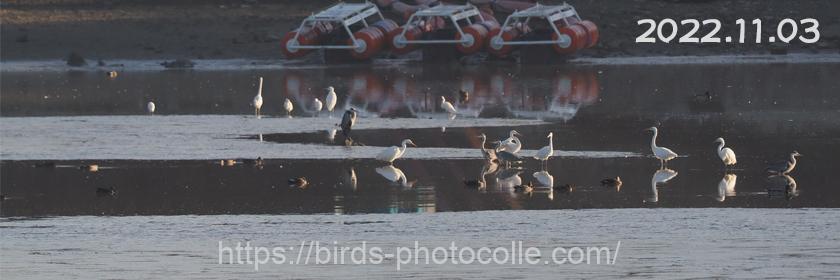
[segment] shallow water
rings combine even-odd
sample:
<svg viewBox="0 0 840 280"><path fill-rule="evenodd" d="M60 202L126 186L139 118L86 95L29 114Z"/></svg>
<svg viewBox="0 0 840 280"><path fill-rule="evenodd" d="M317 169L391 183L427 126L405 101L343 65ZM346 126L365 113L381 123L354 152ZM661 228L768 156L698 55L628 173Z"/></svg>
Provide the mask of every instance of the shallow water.
<svg viewBox="0 0 840 280"><path fill-rule="evenodd" d="M292 277L390 278L400 276L422 278L443 274L458 278L550 278L562 273L582 277L721 277L838 278L837 210L840 203L833 183L840 133L839 63L743 63L736 64L672 65L628 65L620 63L550 67L495 65L452 67L377 64L370 66L263 68L217 71L123 71L113 80L96 71L2 71L0 123L0 185L5 199L0 202L3 278L56 278L58 270L73 278L118 277L237 278ZM297 244L302 240L357 242L364 240L386 247L411 246L414 240L440 245L453 240L474 246L502 246L518 239L538 247L586 245L611 246L622 240L622 253L615 266L418 266L397 273L393 258L380 266L269 266L257 273L249 266L216 264L218 240L264 242L266 246ZM544 167L533 158L509 168L484 165L477 136L483 132L492 140L503 139L512 128L522 133L523 155L531 155L547 143L546 133L554 132L555 157ZM680 153L663 171L650 155L650 134L640 130L653 125L660 126L659 144ZM332 132L345 107L362 112L352 133L356 146L346 147L340 131ZM340 96L338 112L317 114L308 109L327 85L335 86ZM768 176L764 170L768 162L782 160L794 149L805 155L790 176ZM409 137L417 144L391 166L372 160L378 152ZM721 135L738 154L738 167L724 171L711 142ZM248 104L255 93L258 75L266 77L264 117L256 119ZM437 107L441 95L460 107L453 120ZM296 100L292 118L286 117L279 105L286 96ZM310 182L304 189L288 187L286 180L303 176ZM538 187L532 194L516 193L513 186L532 182ZM600 180L621 176L621 188L601 186ZM157 114L149 117L143 110L148 99L157 102ZM258 157L266 158L260 167L241 161ZM468 186L463 181L483 179L485 187ZM456 93L459 87L471 92L468 102ZM79 169L79 165L99 164L96 172ZM238 159L235 166L220 166L221 159ZM96 189L115 189L112 196Z"/></svg>
<svg viewBox="0 0 840 280"><path fill-rule="evenodd" d="M399 215L265 215L82 217L60 217L41 219L4 219L0 222L3 232L3 278L73 278L86 279L106 276L123 279L172 278L217 279L244 278L333 278L358 279L403 277L412 278L433 278L442 276L466 279L504 278L509 279L533 278L552 279L559 276L571 278L787 278L840 278L840 250L837 246L840 214L836 209L739 209L620 209L525 211L494 211ZM478 247L510 247L511 241L521 241L525 247L536 247L546 252L556 247L589 246L606 246L614 250L621 241L615 264L544 264L542 257L537 264L462 264L426 265L422 256L418 264L403 265L397 271L397 258L387 258L380 264L354 265L315 265L314 254L307 258L305 253L301 264L265 264L256 272L251 264L219 264L219 240L225 246L248 241L254 246L295 248L287 252L293 260L302 241L315 241L342 246L379 246L386 254L395 252L397 247L412 247L415 240L428 247L451 245Z"/></svg>

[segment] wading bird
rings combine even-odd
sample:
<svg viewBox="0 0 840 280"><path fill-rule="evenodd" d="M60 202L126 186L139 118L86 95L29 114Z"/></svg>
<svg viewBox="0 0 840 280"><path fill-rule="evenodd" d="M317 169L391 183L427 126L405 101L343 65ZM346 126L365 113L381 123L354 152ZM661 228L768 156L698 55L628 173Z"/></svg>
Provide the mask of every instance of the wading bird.
<svg viewBox="0 0 840 280"><path fill-rule="evenodd" d="M291 112L292 112L294 108L293 104L290 99L286 98L284 102L284 108L287 114L287 116L291 116Z"/></svg>
<svg viewBox="0 0 840 280"><path fill-rule="evenodd" d="M657 127L651 127L644 130L649 131L653 131L653 135L651 141L651 149L655 157L660 160L661 167L665 168L667 161L668 161L678 156L676 153L669 149L664 147L660 147L656 145L656 140L658 135L658 131Z"/></svg>
<svg viewBox="0 0 840 280"><path fill-rule="evenodd" d="M356 120L357 114L357 110L356 112L355 108L351 108L351 109L346 111L343 116L340 125L343 134L345 138L351 141L353 139L349 136L353 126Z"/></svg>
<svg viewBox="0 0 840 280"><path fill-rule="evenodd" d="M322 110L323 106L323 103L319 100L321 99L315 98L313 104L314 104L313 106L316 113L318 113Z"/></svg>
<svg viewBox="0 0 840 280"><path fill-rule="evenodd" d="M328 112L332 112L334 109L337 102L337 96L333 87L331 86L330 86L326 88L327 94L325 98L326 106L326 110L327 108Z"/></svg>
<svg viewBox="0 0 840 280"><path fill-rule="evenodd" d="M410 139L406 139L401 142L401 147L394 146L387 148L378 154L376 157L377 160L384 161L389 163L393 163L393 161L403 156L407 148L407 144L416 147L416 145Z"/></svg>
<svg viewBox="0 0 840 280"><path fill-rule="evenodd" d="M515 154L521 149L522 145L521 140L516 136L523 136L515 130L511 130L509 134L509 138L501 141L498 151L506 151L510 153Z"/></svg>
<svg viewBox="0 0 840 280"><path fill-rule="evenodd" d="M720 143L717 149L718 156L719 156L726 167L732 166L737 163L736 156L733 150L727 147L725 149L725 142L723 138L718 138L713 142Z"/></svg>
<svg viewBox="0 0 840 280"><path fill-rule="evenodd" d="M796 151L790 154L790 158L786 161L780 162L773 164L769 165L766 170L769 173L780 175L784 175L790 173L795 167L797 163L796 156L803 156Z"/></svg>
<svg viewBox="0 0 840 280"><path fill-rule="evenodd" d="M545 146L538 151L534 157L536 159L541 161L544 165L548 159L552 156L554 152L553 147L553 132L550 132L547 137L549 140L549 145Z"/></svg>
<svg viewBox="0 0 840 280"><path fill-rule="evenodd" d="M260 117L260 113L261 107L263 104L262 90L263 86L263 77L260 77L259 80L258 92L256 96L253 99L251 104L255 109L255 115L258 119Z"/></svg>
<svg viewBox="0 0 840 280"><path fill-rule="evenodd" d="M446 101L445 97L441 96L441 108L446 111L451 115L454 115L458 112L450 102Z"/></svg>
<svg viewBox="0 0 840 280"><path fill-rule="evenodd" d="M154 114L155 110L156 107L154 102L149 101L146 106L146 107L148 114Z"/></svg>
<svg viewBox="0 0 840 280"><path fill-rule="evenodd" d="M483 132L478 138L480 138L482 142L481 143L481 150L485 160L491 162L497 160L496 151L493 149L489 149L485 148L486 141L487 137Z"/></svg>

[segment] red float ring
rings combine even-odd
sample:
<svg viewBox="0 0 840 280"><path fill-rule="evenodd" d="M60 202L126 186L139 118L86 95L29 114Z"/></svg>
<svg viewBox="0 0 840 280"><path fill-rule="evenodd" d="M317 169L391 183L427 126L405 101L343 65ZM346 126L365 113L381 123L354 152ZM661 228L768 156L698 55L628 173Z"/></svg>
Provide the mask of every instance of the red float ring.
<svg viewBox="0 0 840 280"><path fill-rule="evenodd" d="M389 36L389 43L391 47L392 52L399 55L408 53L416 49L417 45L411 44L400 44L395 41L402 34L404 27L399 27L393 31ZM408 30L406 30L404 39L409 40L415 40L420 39L423 33L420 27L414 26L410 26Z"/></svg>
<svg viewBox="0 0 840 280"><path fill-rule="evenodd" d="M350 54L355 58L361 60L369 59L382 49L382 45L384 44L385 37L379 29L373 26L369 26L354 33L354 37L361 42L361 46L350 50ZM348 44L352 46L354 42L350 39L348 39Z"/></svg>
<svg viewBox="0 0 840 280"><path fill-rule="evenodd" d="M587 41L586 48L590 48L596 45L599 39L599 30L597 26L593 21L585 20L578 23L578 25L582 26L585 30L587 34Z"/></svg>
<svg viewBox="0 0 840 280"><path fill-rule="evenodd" d="M553 44L552 46L557 53L562 54L569 54L581 49L584 48L587 41L586 32L584 28L578 25L573 25L559 28L559 32L566 37L572 41L566 46L562 46L559 44ZM557 41L560 37L557 33L552 33L551 39Z"/></svg>
<svg viewBox="0 0 840 280"><path fill-rule="evenodd" d="M462 53L467 54L471 54L479 51L483 48L486 43L487 38L489 33L485 26L480 24L472 24L462 28L463 34L464 32L466 38L471 38L472 42L469 42L469 45L464 45L467 43L460 43L455 46ZM455 40L461 40L462 38L461 34L457 33Z"/></svg>
<svg viewBox="0 0 840 280"><path fill-rule="evenodd" d="M498 57L505 57L513 51L514 47L511 45L507 45L503 46L494 44L494 39L501 31L501 38L504 42L508 42L512 41L520 36L520 32L514 28L509 28L502 32L501 28L496 32L489 36L488 52Z"/></svg>

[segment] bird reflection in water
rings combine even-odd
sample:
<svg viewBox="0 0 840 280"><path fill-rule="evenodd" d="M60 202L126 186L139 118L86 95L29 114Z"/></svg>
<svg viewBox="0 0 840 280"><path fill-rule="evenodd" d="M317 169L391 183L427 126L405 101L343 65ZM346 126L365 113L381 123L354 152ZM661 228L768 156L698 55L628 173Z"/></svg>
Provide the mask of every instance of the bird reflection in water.
<svg viewBox="0 0 840 280"><path fill-rule="evenodd" d="M413 187L416 181L408 181L406 176L402 170L392 165L388 165L376 168L375 171L387 180L400 186L405 187Z"/></svg>
<svg viewBox="0 0 840 280"><path fill-rule="evenodd" d="M522 179L519 175L523 171L516 169L503 169L497 173L496 178L496 185L500 191L505 191L514 194L514 187L522 185Z"/></svg>
<svg viewBox="0 0 840 280"><path fill-rule="evenodd" d="M357 190L358 181L356 173L354 168L352 167L344 172L343 171L342 177L342 181L339 183L346 188L348 188L353 191Z"/></svg>
<svg viewBox="0 0 840 280"><path fill-rule="evenodd" d="M651 181L651 186L652 196L647 200L644 201L654 203L658 202L659 198L658 197L658 191L657 186L665 183L677 176L678 172L667 168L663 168L656 171L653 175Z"/></svg>
<svg viewBox="0 0 840 280"><path fill-rule="evenodd" d="M783 174L781 175L772 175L767 178L768 185L767 190L768 195L770 198L783 197L789 200L795 197L799 196L799 191L796 182L794 178L787 174Z"/></svg>
<svg viewBox="0 0 840 280"><path fill-rule="evenodd" d="M533 173L532 175L537 181L539 186L535 191L541 193L546 193L549 200L554 200L554 178L548 171L543 170Z"/></svg>
<svg viewBox="0 0 840 280"><path fill-rule="evenodd" d="M720 202L724 202L727 196L736 196L735 188L737 179L737 175L733 174L725 174L721 180L718 185L718 195L715 199Z"/></svg>

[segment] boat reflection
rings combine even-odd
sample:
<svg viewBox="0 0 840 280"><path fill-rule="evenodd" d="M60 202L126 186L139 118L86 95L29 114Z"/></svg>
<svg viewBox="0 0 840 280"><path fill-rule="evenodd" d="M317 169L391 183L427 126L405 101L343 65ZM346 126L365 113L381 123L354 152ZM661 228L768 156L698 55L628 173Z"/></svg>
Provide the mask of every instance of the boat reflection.
<svg viewBox="0 0 840 280"><path fill-rule="evenodd" d="M429 70L418 73L406 73L398 71L383 71L375 69L357 69L357 71L340 71L325 73L334 81L339 100L335 111L342 111L352 106L363 112L364 116L455 119L456 115L449 113L439 107L439 97L447 96L459 115L467 117L508 117L567 121L575 117L579 109L597 102L600 94L600 87L596 72L588 70L520 73L531 78L529 83L513 74L489 72L478 70L464 70L460 77L442 79L438 71ZM321 84L324 77L296 71L285 73L283 80L287 95L306 108L310 108L315 98L323 98L321 88L328 85ZM307 115L317 115L317 112L302 112Z"/></svg>
<svg viewBox="0 0 840 280"><path fill-rule="evenodd" d="M652 196L648 199L644 201L646 202L657 203L659 199L658 192L658 188L657 190L658 185L664 184L678 175L678 172L670 169L664 168L665 169L660 169L656 171L653 175L651 179L651 188Z"/></svg>

